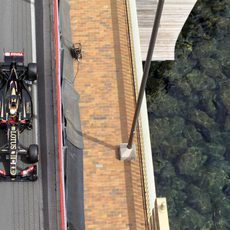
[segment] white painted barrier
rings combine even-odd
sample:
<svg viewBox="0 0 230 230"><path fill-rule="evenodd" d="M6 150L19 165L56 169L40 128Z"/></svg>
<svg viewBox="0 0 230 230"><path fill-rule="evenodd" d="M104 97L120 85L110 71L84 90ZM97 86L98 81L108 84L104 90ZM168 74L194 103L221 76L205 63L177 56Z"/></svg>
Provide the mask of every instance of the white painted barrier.
<svg viewBox="0 0 230 230"><path fill-rule="evenodd" d="M141 133L142 153L143 172L144 176L145 191L148 219L152 215L152 211L154 207L156 196L155 183L153 166L151 146L149 128L148 115L147 111L146 96L144 95L143 101L140 113L139 125ZM127 6L128 17L130 34L131 45L134 77L136 82L136 93L138 94L141 83L143 73L142 62L140 42L139 30L138 25L136 5L136 1L132 0L126 0Z"/></svg>

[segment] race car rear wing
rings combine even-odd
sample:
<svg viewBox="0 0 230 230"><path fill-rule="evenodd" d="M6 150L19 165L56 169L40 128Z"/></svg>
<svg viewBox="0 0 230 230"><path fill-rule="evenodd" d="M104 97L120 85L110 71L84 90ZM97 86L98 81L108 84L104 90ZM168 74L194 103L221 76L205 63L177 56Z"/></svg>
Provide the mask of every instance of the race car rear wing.
<svg viewBox="0 0 230 230"><path fill-rule="evenodd" d="M19 63L24 63L24 53L22 52L4 52L4 62L6 63L10 63L14 62Z"/></svg>

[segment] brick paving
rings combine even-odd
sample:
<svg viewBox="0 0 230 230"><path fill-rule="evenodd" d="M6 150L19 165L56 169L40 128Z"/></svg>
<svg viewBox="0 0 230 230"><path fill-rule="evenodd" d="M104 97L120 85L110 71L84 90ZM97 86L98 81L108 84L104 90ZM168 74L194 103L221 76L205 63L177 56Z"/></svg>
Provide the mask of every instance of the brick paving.
<svg viewBox="0 0 230 230"><path fill-rule="evenodd" d="M83 49L83 58L79 66L75 65L75 73L79 67L75 82L75 86L81 96L80 103L80 109L83 135L84 139L84 193L86 229L101 230L106 230L145 229L145 214L143 205L141 175L141 171L139 155L135 162L122 162L118 160L117 155L118 145L127 141L134 111L135 99L129 44L126 16L125 0L70 0L70 8L72 35L73 42L81 42Z"/></svg>

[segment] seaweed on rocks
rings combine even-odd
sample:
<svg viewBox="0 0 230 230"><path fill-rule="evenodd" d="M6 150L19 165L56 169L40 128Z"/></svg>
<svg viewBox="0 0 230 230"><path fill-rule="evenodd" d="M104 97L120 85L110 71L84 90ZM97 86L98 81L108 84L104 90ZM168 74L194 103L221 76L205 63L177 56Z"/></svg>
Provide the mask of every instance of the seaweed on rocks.
<svg viewBox="0 0 230 230"><path fill-rule="evenodd" d="M220 95L217 95L213 100L213 104L214 104L216 108L216 112L215 119L216 123L218 123L221 129L224 129L224 126L226 118L228 114L228 111L226 107L222 101Z"/></svg>
<svg viewBox="0 0 230 230"><path fill-rule="evenodd" d="M230 209L230 51L230 7L229 0L198 0L187 21L178 39L175 53L176 61L153 62L151 68L146 90L153 157L156 179L158 196L166 196L168 201L170 228L174 230L230 230L230 221L229 217Z"/></svg>
<svg viewBox="0 0 230 230"><path fill-rule="evenodd" d="M204 138L202 139L206 142L211 142L211 135L209 129L204 126L204 125L194 122L194 124L193 122L195 129L196 127L197 132L201 134L200 135Z"/></svg>

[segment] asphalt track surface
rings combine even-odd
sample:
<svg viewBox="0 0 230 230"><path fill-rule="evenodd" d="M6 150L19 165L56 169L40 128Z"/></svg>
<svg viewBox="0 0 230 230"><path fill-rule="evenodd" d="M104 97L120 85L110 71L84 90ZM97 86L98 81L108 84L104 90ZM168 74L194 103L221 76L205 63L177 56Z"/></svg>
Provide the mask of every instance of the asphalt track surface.
<svg viewBox="0 0 230 230"><path fill-rule="evenodd" d="M38 57L38 69L39 79L33 90L34 114L34 128L30 131L25 130L20 137L20 141L26 146L33 143L38 143L40 147L39 178L36 182L0 182L0 230L29 230L58 229L58 206L58 195L56 192L56 174L54 129L54 113L52 109L54 107L53 98L52 64L51 57L51 35L47 31L50 31L50 9L49 1L41 0L37 1L35 6L32 0L0 0L0 13L1 17L0 24L0 61L3 61L3 51L24 51L25 55L25 64L31 62L36 62L36 57ZM0 144L5 144L5 134L0 133ZM36 56L36 43L35 39L36 37L38 50ZM34 17L35 13L34 9L36 6L36 18ZM37 33L35 33L35 23L37 28Z"/></svg>

